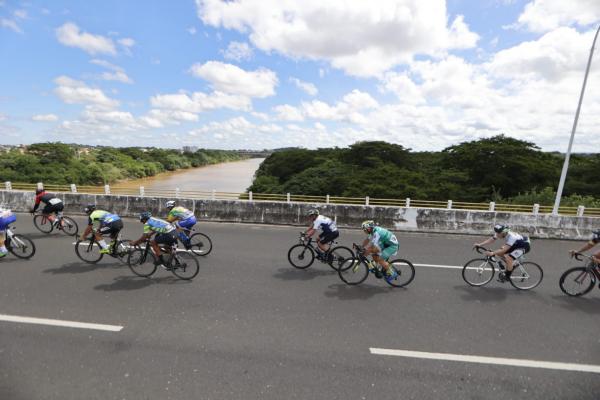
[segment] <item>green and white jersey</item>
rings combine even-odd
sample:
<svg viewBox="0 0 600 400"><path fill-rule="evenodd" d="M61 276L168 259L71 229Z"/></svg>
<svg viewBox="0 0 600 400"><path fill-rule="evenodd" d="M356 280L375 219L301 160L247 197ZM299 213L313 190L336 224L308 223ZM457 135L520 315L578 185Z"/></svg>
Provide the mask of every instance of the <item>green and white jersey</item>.
<svg viewBox="0 0 600 400"><path fill-rule="evenodd" d="M368 236L370 243L382 249L382 248L398 244L397 238L393 233L386 229L381 227L377 226L373 228L373 232Z"/></svg>

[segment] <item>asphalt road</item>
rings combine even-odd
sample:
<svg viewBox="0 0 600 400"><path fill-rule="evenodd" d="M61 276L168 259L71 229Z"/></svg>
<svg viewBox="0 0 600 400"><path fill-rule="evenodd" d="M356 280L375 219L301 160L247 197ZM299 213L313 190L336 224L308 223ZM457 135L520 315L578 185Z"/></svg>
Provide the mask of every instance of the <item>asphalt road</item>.
<svg viewBox="0 0 600 400"><path fill-rule="evenodd" d="M134 277L127 267L108 259L92 266L79 261L74 252L73 239L56 232L47 236L35 231L29 215L21 214L16 224L18 232L31 236L38 248L34 259L22 262L11 255L0 261L0 314L123 326L116 332L0 321L0 399L21 400L46 399L519 399L600 399L600 373L389 356L370 353L375 348L593 365L600 365L600 291L596 289L582 299L565 297L558 287L558 276L570 265L567 251L580 243L535 240L529 258L544 266L544 282L533 291L523 292L495 281L483 288L471 288L463 282L458 268L417 267L416 280L406 289L394 289L371 276L361 286L349 287L327 266L319 263L306 270L296 270L287 263L287 250L297 242L298 227L203 223L200 228L214 240L214 252L201 260L201 273L191 282L180 281L163 269L150 279ZM477 255L470 248L477 237L398 233L402 256L418 264L458 266ZM142 228L138 221L126 220L124 237L137 238ZM360 231L342 231L340 242L347 245L363 239Z"/></svg>

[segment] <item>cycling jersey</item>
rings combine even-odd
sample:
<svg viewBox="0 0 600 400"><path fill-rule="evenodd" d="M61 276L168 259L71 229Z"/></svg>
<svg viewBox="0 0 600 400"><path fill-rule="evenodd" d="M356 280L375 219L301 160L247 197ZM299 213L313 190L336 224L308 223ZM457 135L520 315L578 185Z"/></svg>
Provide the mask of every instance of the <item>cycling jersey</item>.
<svg viewBox="0 0 600 400"><path fill-rule="evenodd" d="M313 225L313 229L317 230L321 229L323 233L328 234L337 231L337 227L334 221L326 216L320 215L314 220Z"/></svg>
<svg viewBox="0 0 600 400"><path fill-rule="evenodd" d="M88 225L94 225L95 229L101 226L107 225L115 221L121 220L118 215L109 213L109 212L102 210L96 210L89 214Z"/></svg>
<svg viewBox="0 0 600 400"><path fill-rule="evenodd" d="M398 245L398 242L396 237L393 233L386 229L378 226L373 228L372 233L368 236L370 243L382 249L389 246Z"/></svg>
<svg viewBox="0 0 600 400"><path fill-rule="evenodd" d="M181 220L179 221L185 220L189 218L194 217L194 213L191 211L181 206L178 206L171 209L166 219L170 222L176 220Z"/></svg>
<svg viewBox="0 0 600 400"><path fill-rule="evenodd" d="M147 234L156 232L157 233L168 233L173 231L176 229L170 223L161 219L152 217L144 224L143 234Z"/></svg>
<svg viewBox="0 0 600 400"><path fill-rule="evenodd" d="M43 192L35 196L35 202L33 210L34 212L38 209L41 202L46 204L45 210L51 210L50 212L57 210L62 207L62 200L50 193ZM46 213L46 211L43 212Z"/></svg>
<svg viewBox="0 0 600 400"><path fill-rule="evenodd" d="M4 210L0 211L0 234L4 234L10 224L16 221L16 215L10 210Z"/></svg>
<svg viewBox="0 0 600 400"><path fill-rule="evenodd" d="M506 234L505 240L505 244L511 247L515 246L520 247L524 247L530 243L529 238L521 235L517 233L510 231ZM498 234L494 234L493 238L498 240Z"/></svg>
<svg viewBox="0 0 600 400"><path fill-rule="evenodd" d="M593 231L592 234L591 242L594 244L596 244L600 242L600 230L595 230L597 231Z"/></svg>

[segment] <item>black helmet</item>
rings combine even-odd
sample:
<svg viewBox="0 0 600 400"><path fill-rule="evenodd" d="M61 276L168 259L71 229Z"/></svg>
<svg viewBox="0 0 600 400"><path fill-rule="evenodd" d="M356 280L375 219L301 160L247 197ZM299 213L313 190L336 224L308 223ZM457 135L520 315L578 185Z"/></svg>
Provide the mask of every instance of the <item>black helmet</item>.
<svg viewBox="0 0 600 400"><path fill-rule="evenodd" d="M142 212L139 217L139 218L141 222L145 222L152 217L152 214L149 212Z"/></svg>
<svg viewBox="0 0 600 400"><path fill-rule="evenodd" d="M500 224L498 224L494 226L494 232L497 233L503 233L509 231L509 226Z"/></svg>
<svg viewBox="0 0 600 400"><path fill-rule="evenodd" d="M89 215L90 214L97 209L95 204L89 204L84 208L84 212Z"/></svg>

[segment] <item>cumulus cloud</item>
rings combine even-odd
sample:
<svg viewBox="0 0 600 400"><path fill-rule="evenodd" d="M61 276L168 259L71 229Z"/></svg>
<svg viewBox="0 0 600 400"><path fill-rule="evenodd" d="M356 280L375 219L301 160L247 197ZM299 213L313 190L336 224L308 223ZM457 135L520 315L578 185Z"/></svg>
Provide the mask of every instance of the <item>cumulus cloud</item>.
<svg viewBox="0 0 600 400"><path fill-rule="evenodd" d="M124 69L107 61L98 59L91 59L90 63L103 67L112 71L113 72L104 72L98 77L101 79L111 81L116 81L124 83L132 84L133 82L129 76L125 73Z"/></svg>
<svg viewBox="0 0 600 400"><path fill-rule="evenodd" d="M30 118L34 121L43 122L53 122L58 120L59 119L57 115L53 114L37 114L39 115L35 115Z"/></svg>
<svg viewBox="0 0 600 400"><path fill-rule="evenodd" d="M576 24L583 26L587 26L600 20L600 2L596 0L579 0L575 1L553 0L534 0L526 5L525 9L520 15L516 25L525 27L531 31L536 32L545 32L553 30L561 26Z"/></svg>
<svg viewBox="0 0 600 400"><path fill-rule="evenodd" d="M290 80L297 87L306 93L312 96L314 96L318 94L318 90L314 84L307 82L301 81L301 80L297 78L291 77Z"/></svg>
<svg viewBox="0 0 600 400"><path fill-rule="evenodd" d="M88 86L82 81L78 81L66 76L60 76L53 81L59 86L54 90L58 97L66 103L71 104L91 104L107 108L112 108L118 106L119 102L106 96L102 90L97 88L92 88Z"/></svg>
<svg viewBox="0 0 600 400"><path fill-rule="evenodd" d="M60 43L66 46L79 48L92 55L103 54L116 55L116 49L113 41L109 38L100 35L96 35L81 31L77 25L71 22L68 22L56 29L56 36Z"/></svg>
<svg viewBox="0 0 600 400"><path fill-rule="evenodd" d="M251 59L253 55L253 51L247 43L243 42L238 42L234 41L230 42L226 50L222 51L224 58L230 60L239 61Z"/></svg>
<svg viewBox="0 0 600 400"><path fill-rule="evenodd" d="M210 94L200 92L196 92L189 94L182 92L174 94L162 94L153 96L150 100L151 105L156 108L184 111L184 112L197 113L216 109L225 108L236 110L245 110L247 111L251 109L251 103L249 98L245 96L227 94L222 92L217 91Z"/></svg>
<svg viewBox="0 0 600 400"><path fill-rule="evenodd" d="M253 71L246 71L234 65L215 61L210 61L203 64L198 63L193 65L190 70L193 75L206 80L210 82L212 87L217 91L233 94L243 95L251 97L260 98L268 97L275 94L275 87L278 83L277 76L273 71L263 68Z"/></svg>
<svg viewBox="0 0 600 400"><path fill-rule="evenodd" d="M0 25L1 27L9 29L17 33L23 34L22 33L24 32L14 20L12 20L4 18L0 18Z"/></svg>

